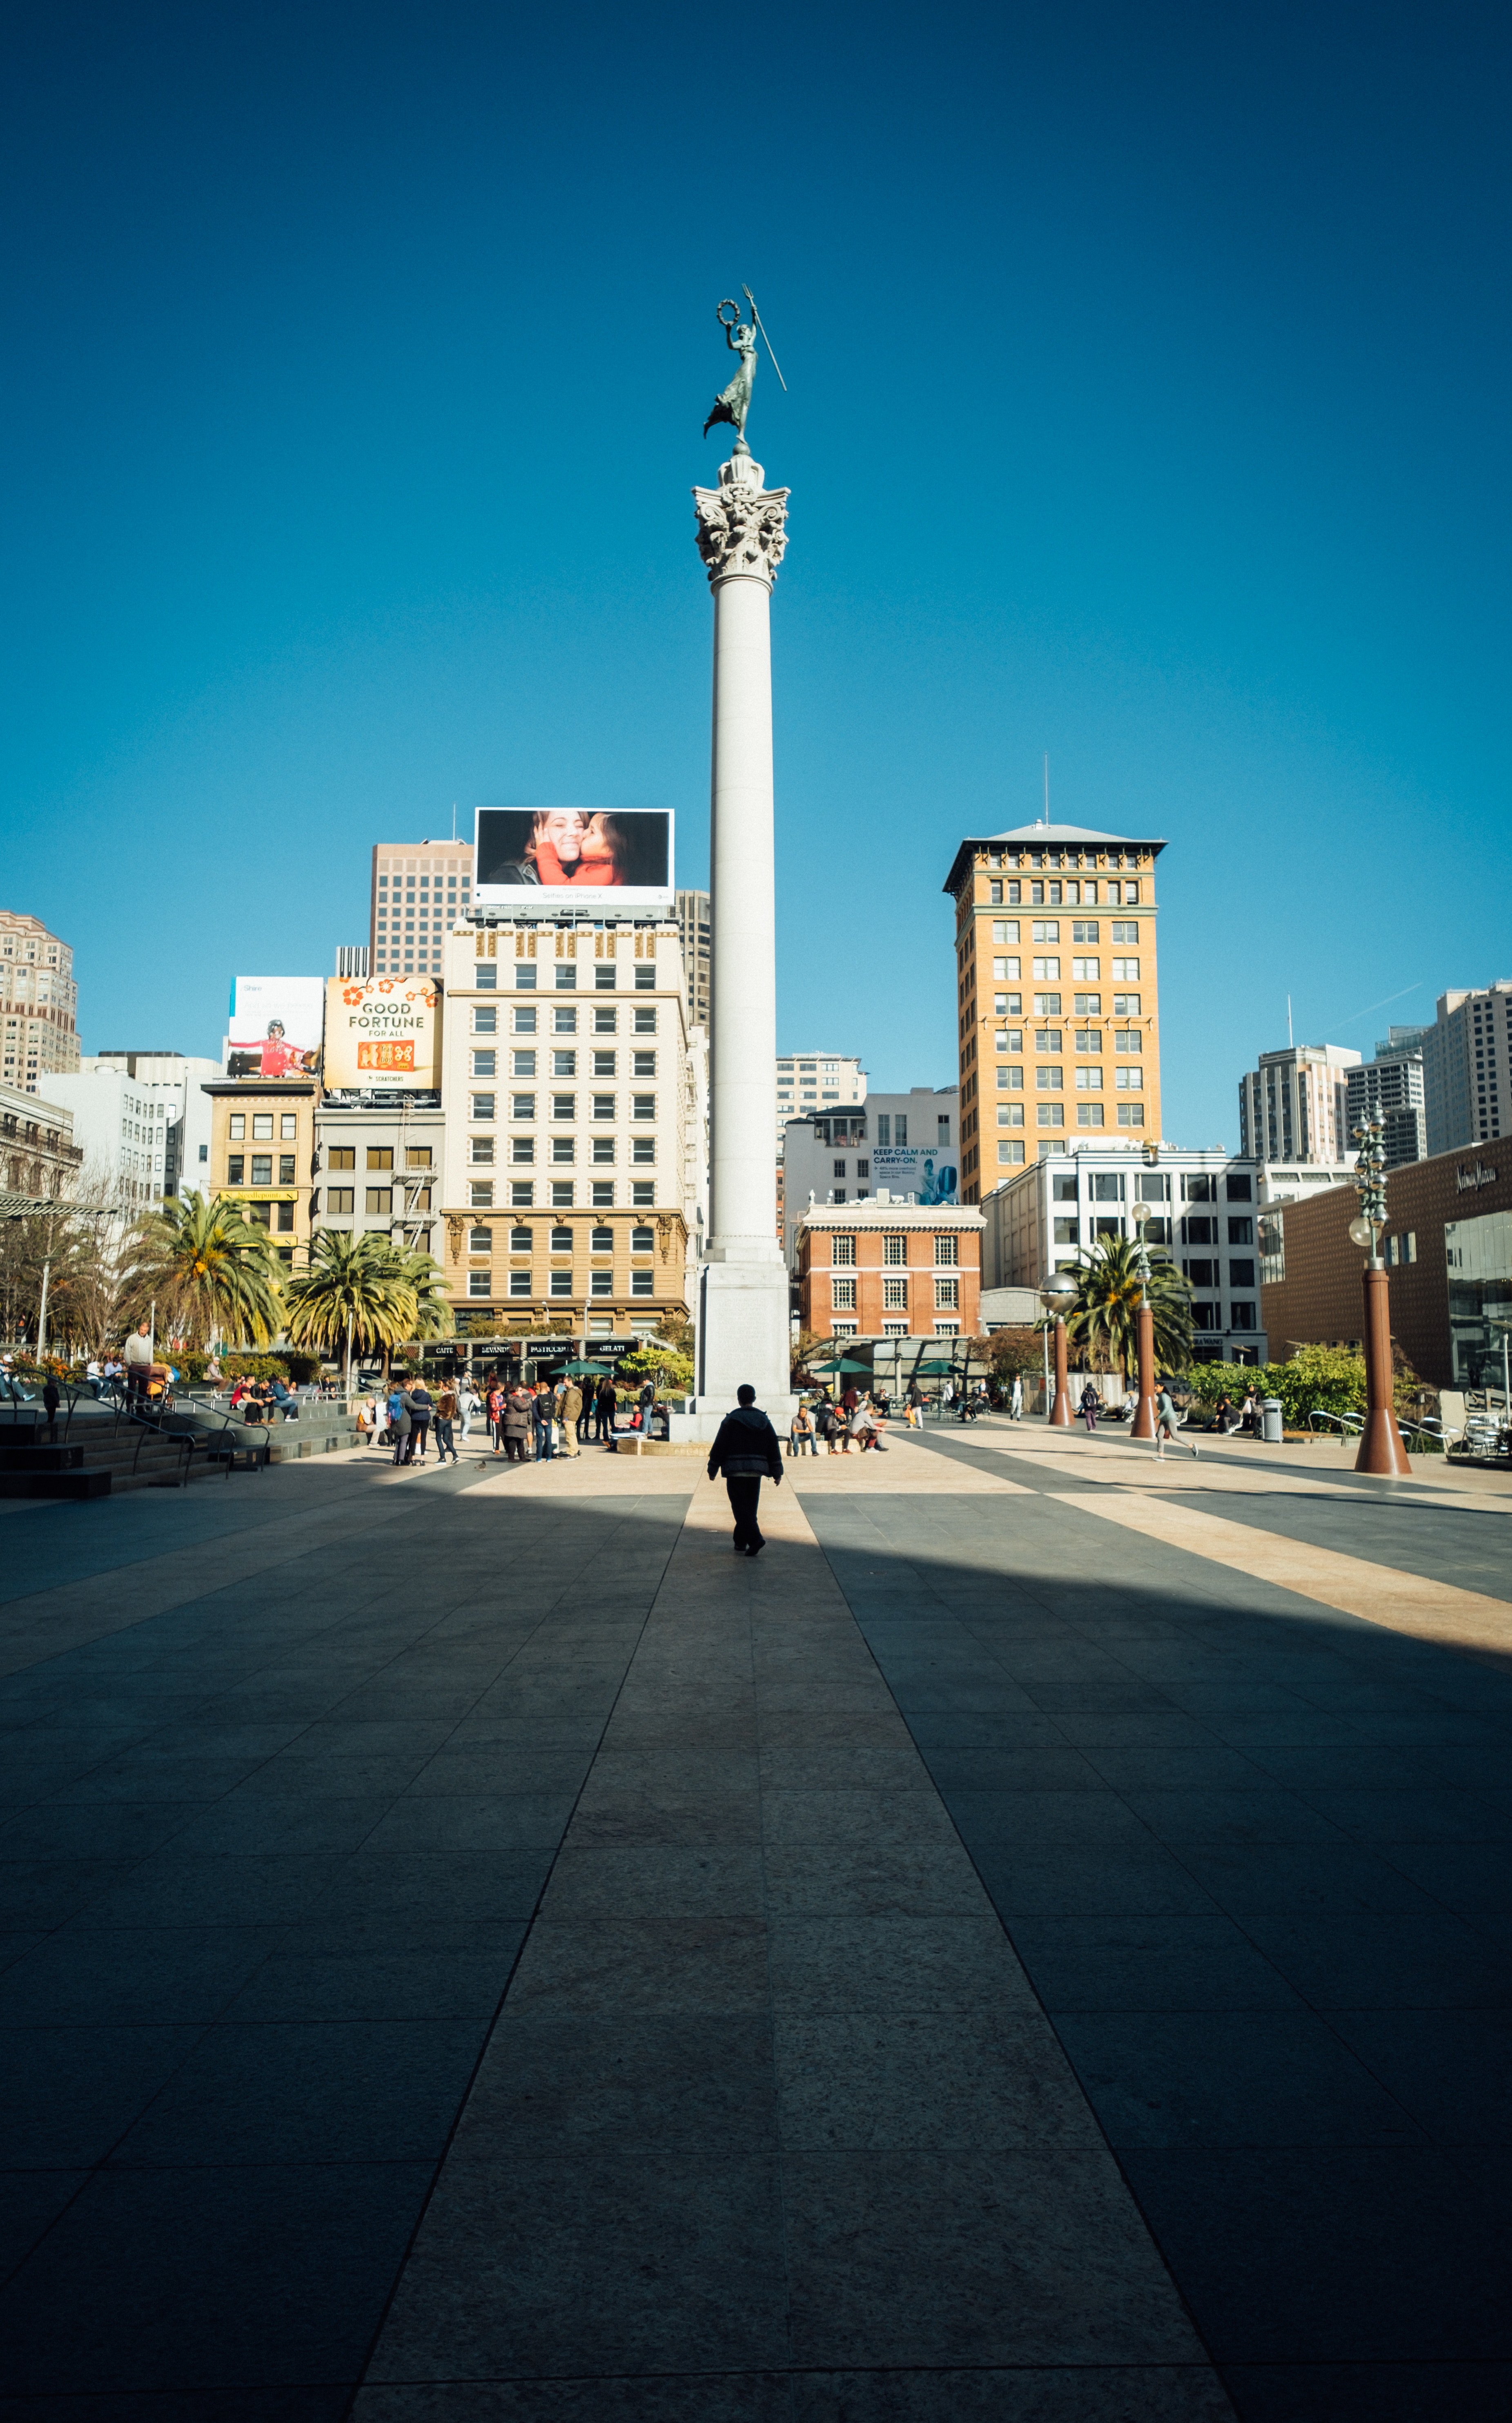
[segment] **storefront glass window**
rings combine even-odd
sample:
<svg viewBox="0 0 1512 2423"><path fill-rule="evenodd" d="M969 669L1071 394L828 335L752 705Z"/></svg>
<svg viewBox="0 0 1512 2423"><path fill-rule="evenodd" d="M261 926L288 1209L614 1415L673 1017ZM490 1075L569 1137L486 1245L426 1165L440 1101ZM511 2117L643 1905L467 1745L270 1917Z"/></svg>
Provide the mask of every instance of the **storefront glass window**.
<svg viewBox="0 0 1512 2423"><path fill-rule="evenodd" d="M1512 1317L1512 1212L1502 1211L1445 1225L1445 1238L1453 1368L1457 1386L1500 1386L1503 1366L1501 1327L1494 1325L1496 1315Z"/></svg>

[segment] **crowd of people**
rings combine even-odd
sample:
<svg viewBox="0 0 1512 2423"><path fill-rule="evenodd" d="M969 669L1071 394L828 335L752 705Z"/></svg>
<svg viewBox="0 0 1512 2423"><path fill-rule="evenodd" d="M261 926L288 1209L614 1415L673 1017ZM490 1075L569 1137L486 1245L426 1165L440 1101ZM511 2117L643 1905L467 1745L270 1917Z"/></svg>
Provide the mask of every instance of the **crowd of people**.
<svg viewBox="0 0 1512 2423"><path fill-rule="evenodd" d="M486 1435L490 1455L512 1464L576 1456L587 1444L610 1446L622 1422L633 1433L651 1428L655 1400L654 1386L648 1380L626 1408L612 1375L565 1372L556 1380L510 1381L491 1370L478 1389L468 1375L440 1382L433 1396L422 1378L397 1377L387 1395L364 1399L358 1408L358 1431L365 1443L391 1449L395 1466L425 1465L433 1433L439 1464L458 1461L458 1442L468 1446L475 1425Z"/></svg>

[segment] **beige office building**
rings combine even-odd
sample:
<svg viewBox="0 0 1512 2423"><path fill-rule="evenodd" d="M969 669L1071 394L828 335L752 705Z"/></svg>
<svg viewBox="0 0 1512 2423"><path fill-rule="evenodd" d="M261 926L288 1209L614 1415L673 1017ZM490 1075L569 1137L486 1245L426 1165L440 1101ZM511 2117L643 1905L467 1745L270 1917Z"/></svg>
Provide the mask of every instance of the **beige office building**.
<svg viewBox="0 0 1512 2423"><path fill-rule="evenodd" d="M696 1177L703 1112L698 1097L699 1055L689 1053L685 982L678 926L670 920L656 926L480 924L453 932L447 942L442 1093L446 1137L441 1193L448 1283L459 1319L473 1337L568 1324L584 1336L621 1336L690 1310L690 1244L697 1218Z"/></svg>
<svg viewBox="0 0 1512 2423"><path fill-rule="evenodd" d="M0 1082L28 1093L46 1092L46 1079L53 1074L71 1074L79 1069L81 1053L77 1031L77 989L72 976L72 950L33 915L0 910Z"/></svg>
<svg viewBox="0 0 1512 2423"><path fill-rule="evenodd" d="M1165 843L1047 823L961 842L943 887L955 900L962 1201L975 1202L1044 1150L1063 1148L1071 1137L1158 1138L1160 1107L1155 863Z"/></svg>
<svg viewBox="0 0 1512 2423"><path fill-rule="evenodd" d="M372 850L370 949L365 976L442 974L444 938L454 919L471 906L473 856L471 843L425 840L419 843L378 845ZM338 969L338 974L358 974L355 965Z"/></svg>

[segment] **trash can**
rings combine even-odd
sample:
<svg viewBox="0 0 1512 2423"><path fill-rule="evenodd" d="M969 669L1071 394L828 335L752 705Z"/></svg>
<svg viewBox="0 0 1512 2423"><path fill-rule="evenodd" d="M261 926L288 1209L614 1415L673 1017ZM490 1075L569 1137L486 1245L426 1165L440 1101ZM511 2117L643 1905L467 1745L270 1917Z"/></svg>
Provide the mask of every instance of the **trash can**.
<svg viewBox="0 0 1512 2423"><path fill-rule="evenodd" d="M1283 1406L1281 1401L1272 1397L1262 1400L1262 1437L1264 1443L1280 1444L1283 1440Z"/></svg>

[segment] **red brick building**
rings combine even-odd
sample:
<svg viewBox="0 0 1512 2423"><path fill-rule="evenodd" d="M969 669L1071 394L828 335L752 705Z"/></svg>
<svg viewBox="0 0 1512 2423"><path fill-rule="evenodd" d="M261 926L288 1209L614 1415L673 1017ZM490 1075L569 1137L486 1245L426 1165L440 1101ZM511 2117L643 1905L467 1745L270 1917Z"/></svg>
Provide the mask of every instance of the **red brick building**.
<svg viewBox="0 0 1512 2423"><path fill-rule="evenodd" d="M1394 1338L1418 1376L1435 1386L1501 1386L1501 1334L1491 1316L1512 1309L1512 1138L1403 1165L1387 1177L1388 1229L1385 1240ZM1258 1216L1263 1322L1275 1360L1303 1343L1357 1343L1362 1335L1362 1251L1347 1235L1361 1208L1355 1187L1342 1184L1305 1201L1261 1208Z"/></svg>
<svg viewBox="0 0 1512 2423"><path fill-rule="evenodd" d="M852 1205L811 1207L799 1222L796 1246L801 1328L818 1337L902 1338L979 1336L983 1216L974 1207L903 1205L874 1196Z"/></svg>

